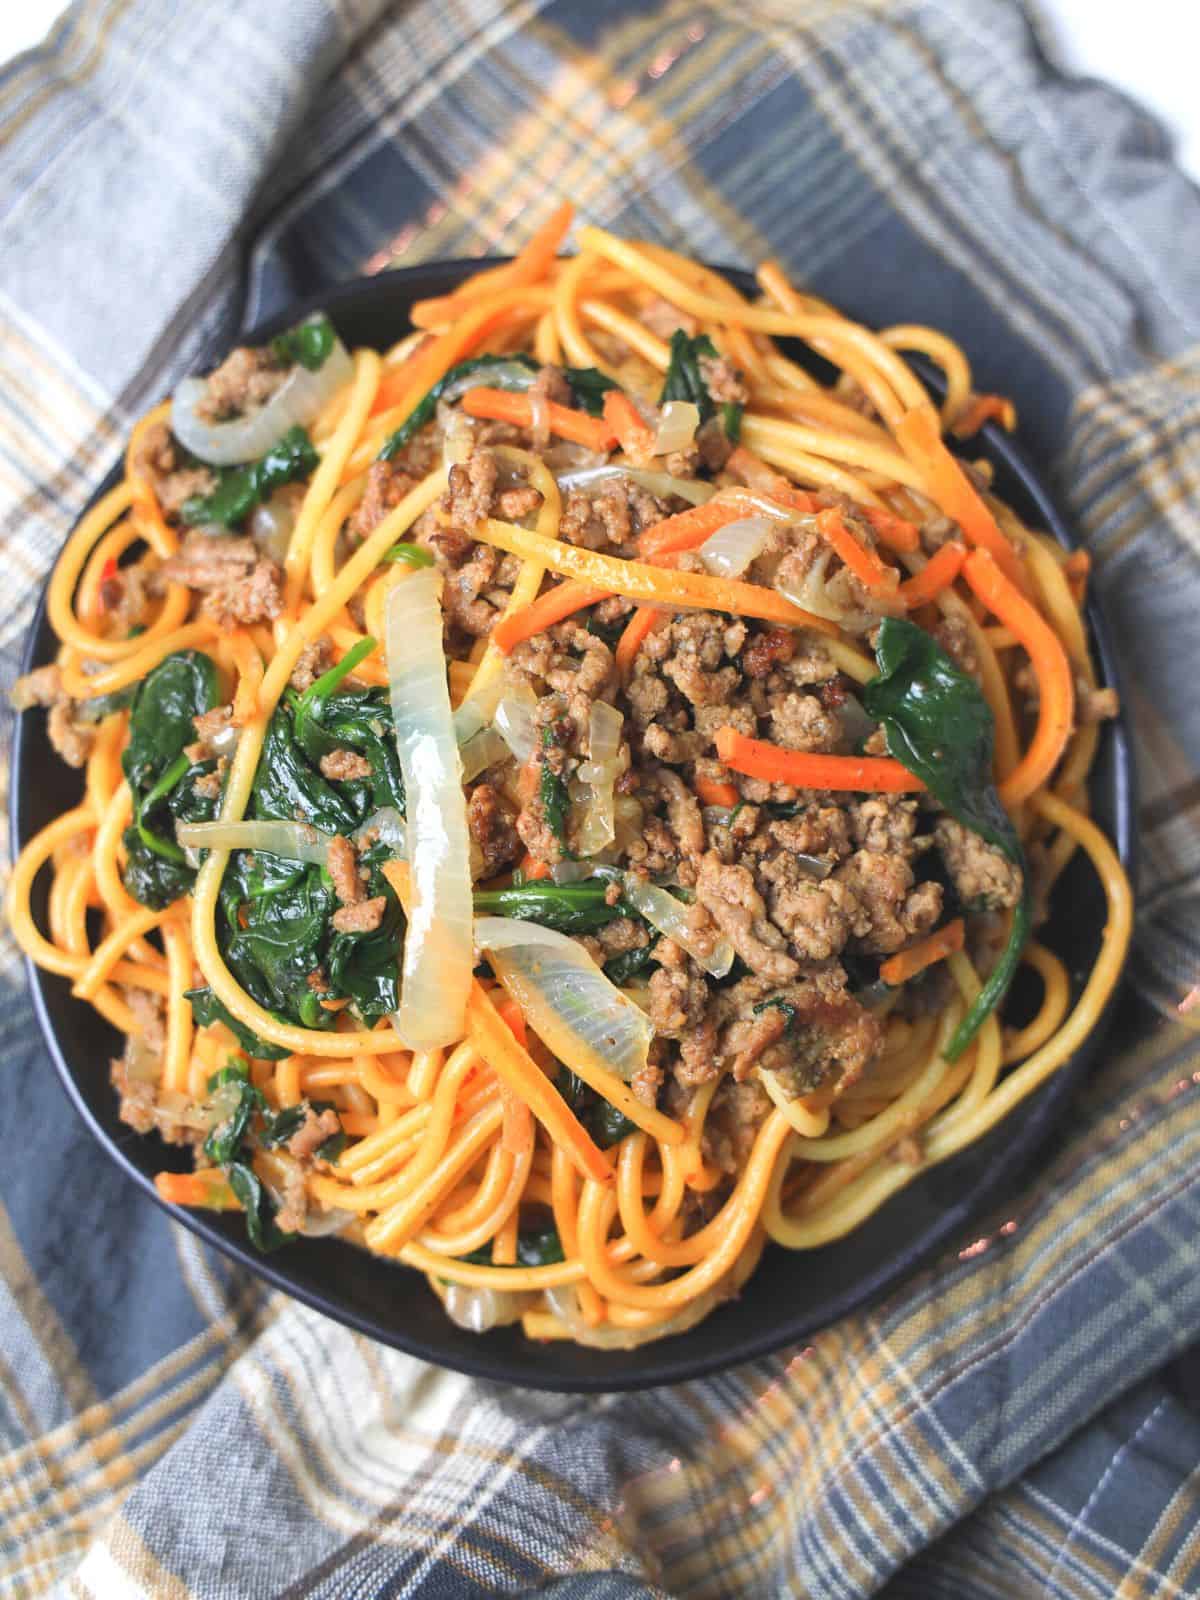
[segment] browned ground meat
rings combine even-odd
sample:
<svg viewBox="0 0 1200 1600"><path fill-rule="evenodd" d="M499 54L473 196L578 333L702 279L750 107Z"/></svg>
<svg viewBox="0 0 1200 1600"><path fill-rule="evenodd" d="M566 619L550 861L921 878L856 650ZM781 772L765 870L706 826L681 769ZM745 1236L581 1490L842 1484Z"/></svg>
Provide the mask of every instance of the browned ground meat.
<svg viewBox="0 0 1200 1600"><path fill-rule="evenodd" d="M727 1076L717 1088L706 1118L702 1146L705 1158L732 1175L743 1167L751 1152L760 1126L772 1108L772 1104L763 1086L754 1077L741 1082Z"/></svg>
<svg viewBox="0 0 1200 1600"><path fill-rule="evenodd" d="M299 1160L310 1159L321 1145L341 1131L341 1125L336 1110L326 1109L318 1112L311 1106L306 1106L304 1122L289 1141L287 1147L290 1153Z"/></svg>
<svg viewBox="0 0 1200 1600"><path fill-rule="evenodd" d="M324 777L333 781L352 781L368 778L371 773L370 761L358 752L348 749L337 749L321 757L319 764L320 770Z"/></svg>
<svg viewBox="0 0 1200 1600"><path fill-rule="evenodd" d="M387 905L387 898L383 895L367 899L362 899L353 904L341 906L332 916L331 925L337 933L367 933L375 931L381 924Z"/></svg>
<svg viewBox="0 0 1200 1600"><path fill-rule="evenodd" d="M980 671L978 656L968 623L958 616L943 618L932 630L935 640L963 672L978 679Z"/></svg>
<svg viewBox="0 0 1200 1600"><path fill-rule="evenodd" d="M915 884L911 866L902 858L861 849L838 869L826 888L836 884L850 891L860 909L851 926L859 947L866 952L885 955L895 952L914 937L931 930L941 914L943 897L941 885L934 882Z"/></svg>
<svg viewBox="0 0 1200 1600"><path fill-rule="evenodd" d="M389 512L395 508L419 481L396 463L376 460L368 467L366 488L363 497L348 521L346 531L351 541L360 542L369 536Z"/></svg>
<svg viewBox="0 0 1200 1600"><path fill-rule="evenodd" d="M288 377L288 370L275 360L269 348L238 347L208 377L206 394L196 408L198 417L208 422L219 422L245 413L265 403Z"/></svg>
<svg viewBox="0 0 1200 1600"><path fill-rule="evenodd" d="M20 711L36 706L48 707L47 730L52 747L65 763L76 768L82 767L90 755L95 739L95 727L75 721L75 704L66 694L62 685L61 670L57 664L50 664L17 679L10 693L10 700L15 710Z"/></svg>
<svg viewBox="0 0 1200 1600"><path fill-rule="evenodd" d="M489 449L477 449L472 451L465 465L455 464L449 470L446 509L454 525L469 531L490 515L498 477L498 464L495 456Z"/></svg>
<svg viewBox="0 0 1200 1600"><path fill-rule="evenodd" d="M732 403L744 405L749 401L749 391L736 368L723 357L714 358L701 356L698 363L701 377L712 400L718 404Z"/></svg>
<svg viewBox="0 0 1200 1600"><path fill-rule="evenodd" d="M163 564L162 574L204 594L202 609L224 626L245 625L274 620L283 609L282 572L276 563L261 555L250 538L206 534L194 530L187 534L178 553Z"/></svg>
<svg viewBox="0 0 1200 1600"><path fill-rule="evenodd" d="M1022 881L1020 870L996 849L956 820L948 817L940 817L935 824L934 837L952 882L964 906L971 910L980 909L997 910L1015 906L1021 897Z"/></svg>
<svg viewBox="0 0 1200 1600"><path fill-rule="evenodd" d="M513 819L497 790L487 783L479 783L471 792L467 808L469 832L479 850L480 864L479 878L489 879L518 860L522 852L522 844Z"/></svg>
<svg viewBox="0 0 1200 1600"><path fill-rule="evenodd" d="M168 519L174 519L185 501L191 497L208 495L216 488L217 476L209 467L182 466L178 449L165 422L151 425L144 436L135 467L152 485L161 510Z"/></svg>
<svg viewBox="0 0 1200 1600"><path fill-rule="evenodd" d="M799 970L798 963L786 953L786 941L778 928L767 919L765 902L755 886L753 875L745 866L724 864L711 852L701 859L695 890L697 902L704 906L723 934L732 942L735 952L752 971L776 983L785 983L796 976Z"/></svg>
<svg viewBox="0 0 1200 1600"><path fill-rule="evenodd" d="M332 648L328 639L324 635L302 649L289 680L291 687L303 694L332 664Z"/></svg>
<svg viewBox="0 0 1200 1600"><path fill-rule="evenodd" d="M233 709L231 703L213 709L192 718L197 737L194 743L186 747L185 752L192 762L207 760L214 752L212 742L231 726Z"/></svg>
<svg viewBox="0 0 1200 1600"><path fill-rule="evenodd" d="M1120 701L1118 691L1113 688L1093 689L1084 679L1076 679L1076 719L1079 725L1084 726L1115 718L1120 715Z"/></svg>
<svg viewBox="0 0 1200 1600"><path fill-rule="evenodd" d="M516 521L537 511L542 503L542 494L530 485L505 489L498 495L496 505L502 518L512 521Z"/></svg>
<svg viewBox="0 0 1200 1600"><path fill-rule="evenodd" d="M349 840L340 835L334 835L330 840L327 852L327 867L337 896L344 908L355 905L364 900L363 882L354 848Z"/></svg>

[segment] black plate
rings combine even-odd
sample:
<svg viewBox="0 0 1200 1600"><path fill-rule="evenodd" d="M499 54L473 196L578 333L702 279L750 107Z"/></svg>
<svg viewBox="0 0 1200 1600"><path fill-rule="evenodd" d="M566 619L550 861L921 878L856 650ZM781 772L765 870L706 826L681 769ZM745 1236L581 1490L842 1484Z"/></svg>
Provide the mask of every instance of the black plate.
<svg viewBox="0 0 1200 1600"><path fill-rule="evenodd" d="M800 1255L770 1247L741 1295L685 1334L630 1352L595 1351L560 1342L535 1345L511 1328L476 1336L455 1327L417 1274L334 1240L313 1240L263 1258L247 1245L240 1218L166 1207L175 1219L273 1285L348 1326L414 1355L470 1374L534 1388L568 1391L609 1391L653 1386L698 1377L800 1341L897 1284L1003 1194L1011 1195L1095 1054L1100 1028L1053 1079L980 1143L919 1177L846 1240ZM187 1165L182 1153L153 1137L133 1138L116 1115L116 1099L98 1065L120 1050L120 1038L89 1006L70 997L68 982L28 966L38 1019L66 1093L101 1146L149 1198L160 1204L151 1179L157 1170ZM254 329L246 337L256 343L319 305L327 308L347 344L386 347L408 331L407 310L412 301L448 292L481 265L480 261L441 263L394 272L329 291ZM41 717L19 718L13 752L12 821L16 848L74 801L76 782L49 749ZM1045 938L1066 961L1077 989L1096 958L1105 917L1104 896L1081 851L1064 876ZM1132 872L1134 848L1134 770L1130 739L1120 723L1106 725L1091 785L1093 812ZM1066 547L1075 542L1023 451L1003 431L988 425L980 444L995 466L997 488L1025 518L1048 530ZM56 643L46 619L44 594L27 645L25 671L52 659ZM1116 684L1115 664L1102 621L1091 606L1089 620L1103 682ZM35 895L35 914L45 915L45 875ZM726 274L749 293L755 288L747 274Z"/></svg>

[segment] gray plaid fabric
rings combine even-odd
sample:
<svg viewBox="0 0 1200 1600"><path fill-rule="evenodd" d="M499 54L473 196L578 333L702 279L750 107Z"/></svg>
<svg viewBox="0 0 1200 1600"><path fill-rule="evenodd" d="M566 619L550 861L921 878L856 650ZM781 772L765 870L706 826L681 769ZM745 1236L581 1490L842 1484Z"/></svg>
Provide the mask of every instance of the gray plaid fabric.
<svg viewBox="0 0 1200 1600"><path fill-rule="evenodd" d="M1126 663L1143 770L1144 890L1134 973L1101 1062L1036 1177L978 1233L884 1301L782 1356L674 1390L613 1399L553 1397L486 1386L379 1348L247 1281L134 1194L91 1145L53 1082L10 941L0 962L0 1593L120 1600L535 1593L591 1600L639 1595L1182 1596L1200 1592L1200 1420L1160 1374L1200 1333L1200 1059L1170 1008L1200 969L1200 731L1190 665L1198 643L1200 204L1148 117L1101 85L1064 80L1043 59L1030 17L1012 0L752 0L640 5L631 0L356 0L88 1L0 76L0 575L14 601L0 618L0 674L10 682L41 579L137 412L164 392L210 340L302 293L395 263L516 248L563 196L587 219L738 265L776 254L796 277L869 321L933 321L976 358L980 386L1013 394L1027 439L1087 539Z"/></svg>

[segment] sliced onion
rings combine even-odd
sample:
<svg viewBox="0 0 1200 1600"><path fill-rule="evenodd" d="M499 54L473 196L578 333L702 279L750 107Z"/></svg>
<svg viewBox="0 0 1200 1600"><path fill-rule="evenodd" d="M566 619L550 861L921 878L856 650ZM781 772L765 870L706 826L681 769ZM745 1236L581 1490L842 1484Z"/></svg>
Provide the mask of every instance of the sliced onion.
<svg viewBox="0 0 1200 1600"><path fill-rule="evenodd" d="M679 451L687 451L692 447L700 419L699 409L694 403L685 401L668 401L662 408L661 417L652 453L656 455L664 455Z"/></svg>
<svg viewBox="0 0 1200 1600"><path fill-rule="evenodd" d="M237 749L241 737L242 729L240 725L231 722L207 738L206 742L214 753L231 759Z"/></svg>
<svg viewBox="0 0 1200 1600"><path fill-rule="evenodd" d="M352 838L357 845L373 835L372 841L385 844L395 858L403 860L407 858L407 824L396 807L386 806L377 809L356 831Z"/></svg>
<svg viewBox="0 0 1200 1600"><path fill-rule="evenodd" d="M510 688L499 702L495 712L495 726L516 760L523 765L529 761L537 746L537 734L534 713L537 698L526 684L519 688Z"/></svg>
<svg viewBox="0 0 1200 1600"><path fill-rule="evenodd" d="M470 389L478 386L483 380L490 386L516 392L527 390L532 387L537 375L521 362L492 363L483 377L478 371L466 373L450 381L442 389L439 398L442 403L453 403Z"/></svg>
<svg viewBox="0 0 1200 1600"><path fill-rule="evenodd" d="M123 1062L127 1078L133 1082L157 1083L161 1080L163 1072L163 1057L161 1049L154 1049L147 1042L144 1034L136 1033L128 1036Z"/></svg>
<svg viewBox="0 0 1200 1600"><path fill-rule="evenodd" d="M610 981L584 948L571 937L533 923L514 919L485 917L475 920L475 941L486 952L498 978L516 999L529 1024L548 1049L569 1067L588 1061L629 1081L646 1063L653 1030L645 1014Z"/></svg>
<svg viewBox="0 0 1200 1600"><path fill-rule="evenodd" d="M573 1340L582 1345L600 1349L628 1350L681 1333L695 1326L728 1296L728 1289L718 1284L685 1305L676 1315L661 1322L639 1327L623 1327L606 1324L592 1326L583 1318L575 1285L557 1286L543 1291L547 1306L570 1330Z"/></svg>
<svg viewBox="0 0 1200 1600"><path fill-rule="evenodd" d="M562 474L556 480L560 490L579 489L605 480L628 479L661 498L676 496L696 505L706 503L716 492L715 486L702 480L682 478L662 472L622 465L607 464Z"/></svg>
<svg viewBox="0 0 1200 1600"><path fill-rule="evenodd" d="M732 823L734 814L734 808L723 806L704 806L702 810L702 818L707 826L729 827Z"/></svg>
<svg viewBox="0 0 1200 1600"><path fill-rule="evenodd" d="M510 753L507 745L499 733L491 728L484 728L459 748L464 782L470 782L482 772L501 761L508 761Z"/></svg>
<svg viewBox="0 0 1200 1600"><path fill-rule="evenodd" d="M357 1220L357 1214L341 1208L332 1208L327 1211L310 1209L306 1214L304 1223L299 1231L305 1238L322 1238L340 1233Z"/></svg>
<svg viewBox="0 0 1200 1600"><path fill-rule="evenodd" d="M586 880L591 877L593 869L591 861L563 860L551 867L551 878L556 885L570 884Z"/></svg>
<svg viewBox="0 0 1200 1600"><path fill-rule="evenodd" d="M835 622L847 632L862 634L878 624L880 616L854 606L848 597L838 593L839 572L831 580L828 571L833 551L826 549L819 553L799 584L775 581L774 587L784 598L814 614Z"/></svg>
<svg viewBox="0 0 1200 1600"><path fill-rule="evenodd" d="M445 1286L442 1298L447 1315L457 1326L474 1333L484 1333L495 1327L509 1325L519 1321L531 1302L528 1294L450 1283Z"/></svg>
<svg viewBox="0 0 1200 1600"><path fill-rule="evenodd" d="M741 577L758 556L771 533L773 525L767 518L759 516L739 519L717 529L699 548L698 553L708 572L727 578Z"/></svg>
<svg viewBox="0 0 1200 1600"><path fill-rule="evenodd" d="M682 948L713 978L724 978L732 968L735 954L732 943L723 937L710 947L698 940L687 919L689 908L661 887L651 884L628 872L622 880L624 896L652 926Z"/></svg>
<svg viewBox="0 0 1200 1600"><path fill-rule="evenodd" d="M257 506L251 514L248 525L250 536L265 555L279 564L284 563L296 518L297 500L295 494L277 493L266 502Z"/></svg>
<svg viewBox="0 0 1200 1600"><path fill-rule="evenodd" d="M588 785L588 794L576 841L579 854L589 858L613 842L615 835L615 784L619 771L623 715L603 700L592 703L589 720L589 762L578 770L577 777Z"/></svg>
<svg viewBox="0 0 1200 1600"><path fill-rule="evenodd" d="M206 379L187 377L178 384L172 401L171 430L178 441L201 461L222 467L255 460L266 454L294 424L310 425L334 394L353 378L353 361L340 339L335 339L332 349L320 368L314 371L297 363L275 393L262 406L227 422L207 423L196 412L208 392Z"/></svg>
<svg viewBox="0 0 1200 1600"><path fill-rule="evenodd" d="M447 685L440 597L442 578L433 568L417 570L390 589L386 604L386 642L390 695L396 739L405 786L412 896L404 951L401 1002L394 1022L402 1042L411 1049L434 1049L462 1038L473 964L471 878L466 803Z"/></svg>
<svg viewBox="0 0 1200 1600"><path fill-rule="evenodd" d="M262 851L286 859L324 867L332 836L321 832L305 822L265 821L177 823L176 838L184 848Z"/></svg>
<svg viewBox="0 0 1200 1600"><path fill-rule="evenodd" d="M447 471L453 466L466 464L474 448L474 431L471 419L462 412L449 407L443 398L437 405L437 418L442 427L443 441L443 464Z"/></svg>

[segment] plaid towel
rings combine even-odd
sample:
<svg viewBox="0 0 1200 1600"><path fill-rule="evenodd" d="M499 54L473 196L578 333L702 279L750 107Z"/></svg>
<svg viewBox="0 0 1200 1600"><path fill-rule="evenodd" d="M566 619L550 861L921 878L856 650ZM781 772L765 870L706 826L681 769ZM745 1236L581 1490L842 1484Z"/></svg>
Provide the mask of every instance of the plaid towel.
<svg viewBox="0 0 1200 1600"><path fill-rule="evenodd" d="M1002 1212L891 1297L796 1349L703 1383L621 1398L549 1397L476 1383L375 1346L248 1281L139 1197L91 1145L51 1077L10 943L0 961L0 1593L118 1600L549 1593L564 1596L1180 1596L1200 1593L1200 1422L1156 1372L1200 1334L1200 1053L1169 1009L1200 968L1200 722L1194 682L1199 572L1200 196L1173 168L1159 127L1109 89L1057 75L1012 0L414 0L387 10L376 0L83 0L35 50L0 73L0 584L0 673L11 680L38 584L137 411L168 388L210 338L320 285L420 259L513 249L564 195L591 220L734 264L778 255L794 276L870 321L932 320L977 356L981 386L1015 394L1027 437L1087 539L1124 655L1143 764L1144 888L1134 976L1097 1070L1038 1172Z"/></svg>

